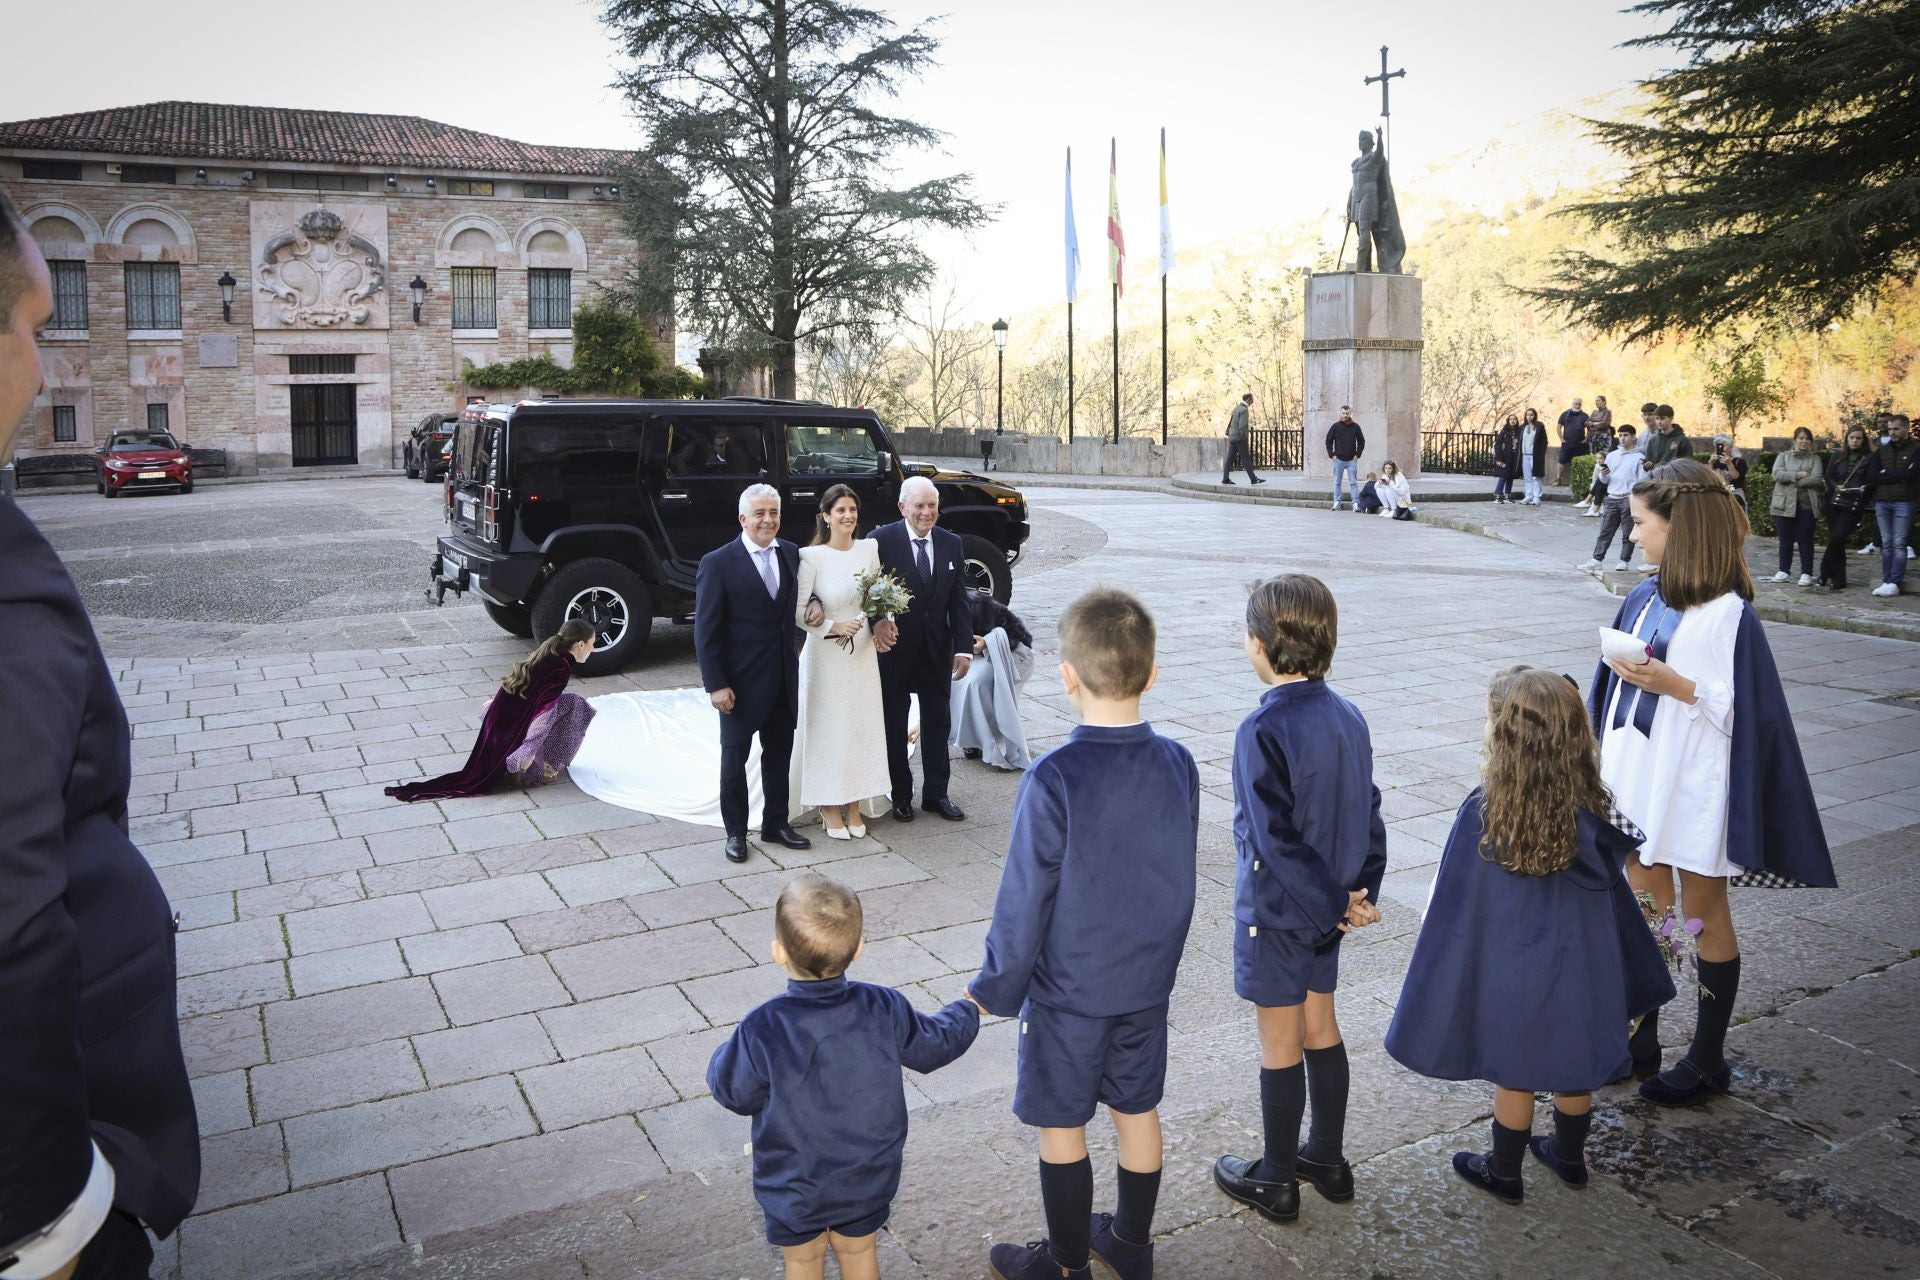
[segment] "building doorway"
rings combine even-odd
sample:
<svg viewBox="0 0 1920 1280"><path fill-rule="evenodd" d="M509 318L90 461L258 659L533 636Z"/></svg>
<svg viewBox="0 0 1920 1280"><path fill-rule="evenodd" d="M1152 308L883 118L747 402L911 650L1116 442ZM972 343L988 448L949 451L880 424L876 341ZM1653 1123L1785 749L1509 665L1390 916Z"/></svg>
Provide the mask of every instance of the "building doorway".
<svg viewBox="0 0 1920 1280"><path fill-rule="evenodd" d="M293 466L357 465L357 385L350 383L337 384L297 385L291 387L291 460Z"/></svg>

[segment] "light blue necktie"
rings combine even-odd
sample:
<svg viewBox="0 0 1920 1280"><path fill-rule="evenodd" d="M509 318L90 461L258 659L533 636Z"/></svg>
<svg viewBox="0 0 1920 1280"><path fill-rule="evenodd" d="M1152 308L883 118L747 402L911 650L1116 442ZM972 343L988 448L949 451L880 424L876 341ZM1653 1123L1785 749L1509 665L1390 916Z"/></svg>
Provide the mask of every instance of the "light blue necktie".
<svg viewBox="0 0 1920 1280"><path fill-rule="evenodd" d="M777 573L772 562L772 547L759 549L755 554L760 560L760 572L770 597L777 598L779 586Z"/></svg>

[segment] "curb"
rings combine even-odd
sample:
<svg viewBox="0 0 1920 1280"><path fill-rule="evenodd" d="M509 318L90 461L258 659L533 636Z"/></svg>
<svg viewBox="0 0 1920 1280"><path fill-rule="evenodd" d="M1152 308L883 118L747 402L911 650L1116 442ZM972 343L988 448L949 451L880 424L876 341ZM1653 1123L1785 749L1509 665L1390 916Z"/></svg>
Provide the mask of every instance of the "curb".
<svg viewBox="0 0 1920 1280"><path fill-rule="evenodd" d="M381 470L287 474L262 474L197 478L194 488L247 484L315 481L366 478L389 478L405 476L402 469ZM40 496L65 496L95 493L95 485L90 482L85 484L23 487L16 488L14 495L15 501Z"/></svg>

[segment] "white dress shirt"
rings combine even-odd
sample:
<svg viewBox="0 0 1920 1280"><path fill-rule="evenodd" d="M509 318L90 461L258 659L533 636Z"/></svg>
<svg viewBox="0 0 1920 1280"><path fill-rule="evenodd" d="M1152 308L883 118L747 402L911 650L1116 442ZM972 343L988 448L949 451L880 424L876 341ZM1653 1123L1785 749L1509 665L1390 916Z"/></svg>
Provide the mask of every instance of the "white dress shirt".
<svg viewBox="0 0 1920 1280"><path fill-rule="evenodd" d="M18 1248L14 1261L5 1271L6 1280L42 1280L60 1270L81 1253L105 1221L111 1209L115 1185L113 1167L94 1143L91 1171L80 1195L64 1213L29 1243ZM0 1250L8 1246L0 1242Z"/></svg>

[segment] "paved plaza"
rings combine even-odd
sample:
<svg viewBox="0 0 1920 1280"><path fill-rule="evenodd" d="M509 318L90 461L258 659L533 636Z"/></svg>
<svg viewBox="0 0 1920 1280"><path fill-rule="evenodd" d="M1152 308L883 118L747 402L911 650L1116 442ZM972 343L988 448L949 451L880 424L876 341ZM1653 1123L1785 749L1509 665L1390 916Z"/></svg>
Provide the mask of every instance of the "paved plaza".
<svg viewBox="0 0 1920 1280"><path fill-rule="evenodd" d="M381 788L457 767L503 670L526 651L469 601L433 611L419 596L439 511L437 487L365 479L203 487L194 496L103 502L91 495L24 497L80 581L134 725L133 831L180 912L180 1010L206 1145L200 1209L162 1249L158 1274L187 1280L766 1277L780 1274L748 1187L747 1124L704 1096L706 1059L745 1011L783 986L767 955L772 899L796 866L819 866L862 893L869 945L852 976L898 986L925 1009L955 998L979 961L1018 777L957 760L952 791L968 821L874 822L869 839L725 862L719 832L606 806L570 786L407 806ZM1140 592L1159 617L1161 674L1145 712L1195 753L1203 786L1199 906L1173 1004L1158 1272L1162 1277L1915 1276L1920 1265L1920 646L1878 636L1768 624L1842 880L1839 890L1736 893L1746 968L1733 1032L1734 1093L1695 1111L1657 1113L1620 1087L1597 1102L1591 1186L1573 1192L1530 1165L1527 1206L1507 1209L1456 1181L1447 1154L1484 1141L1492 1090L1413 1078L1380 1049L1443 839L1475 775L1487 674L1519 660L1590 676L1596 639L1618 599L1560 555L1459 530L1137 491L1032 488L1036 540L1011 602L1035 633L1041 659L1024 707L1034 747L1056 745L1073 724L1053 671L1055 622L1064 603L1096 581ZM1222 1197L1207 1174L1215 1155L1259 1148L1252 1012L1231 991L1232 731L1261 692L1240 651L1245 584L1280 569L1314 572L1334 587L1343 617L1333 683L1369 715L1390 836L1382 921L1346 945L1338 1006L1354 1070L1348 1144L1360 1195L1344 1207L1308 1195L1298 1225L1277 1228ZM915 1120L881 1263L890 1280L981 1276L989 1243L1041 1235L1035 1140L1010 1114L1014 1024L993 1020L959 1063L906 1084ZM697 684L689 628L660 624L644 662L623 675L583 682L586 695ZM1112 1198L1111 1130L1092 1127L1098 1200ZM1685 1042L1691 1011L1662 1021L1669 1045Z"/></svg>

